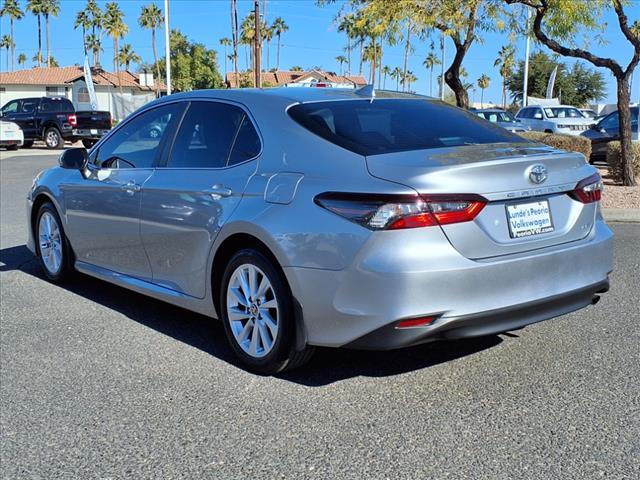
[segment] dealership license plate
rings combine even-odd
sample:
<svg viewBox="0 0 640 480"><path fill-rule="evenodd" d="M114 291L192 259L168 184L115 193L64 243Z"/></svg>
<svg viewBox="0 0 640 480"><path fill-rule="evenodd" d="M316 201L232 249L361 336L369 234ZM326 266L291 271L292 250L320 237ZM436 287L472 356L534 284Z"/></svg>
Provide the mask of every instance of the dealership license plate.
<svg viewBox="0 0 640 480"><path fill-rule="evenodd" d="M533 202L506 205L506 211L510 234L511 238L520 238L552 232L554 231L548 200L541 200Z"/></svg>
<svg viewBox="0 0 640 480"><path fill-rule="evenodd" d="M97 129L91 129L90 131L91 135L97 135L98 133Z"/></svg>
<svg viewBox="0 0 640 480"><path fill-rule="evenodd" d="M4 137L8 139L13 138L14 136L14 132L10 131L5 131L4 133Z"/></svg>

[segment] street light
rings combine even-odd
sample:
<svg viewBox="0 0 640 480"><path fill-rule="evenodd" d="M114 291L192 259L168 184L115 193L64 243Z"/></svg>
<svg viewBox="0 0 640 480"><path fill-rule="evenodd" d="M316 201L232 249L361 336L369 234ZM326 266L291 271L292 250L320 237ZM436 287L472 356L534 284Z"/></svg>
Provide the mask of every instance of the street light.
<svg viewBox="0 0 640 480"><path fill-rule="evenodd" d="M164 0L164 7L165 41L165 52L166 74L166 81L167 95L171 95L171 74L170 55L169 14L169 0Z"/></svg>

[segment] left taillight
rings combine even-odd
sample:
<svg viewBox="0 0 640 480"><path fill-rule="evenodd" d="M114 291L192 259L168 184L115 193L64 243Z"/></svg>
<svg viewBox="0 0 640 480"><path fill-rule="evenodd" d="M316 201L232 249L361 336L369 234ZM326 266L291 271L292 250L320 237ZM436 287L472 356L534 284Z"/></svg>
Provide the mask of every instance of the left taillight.
<svg viewBox="0 0 640 480"><path fill-rule="evenodd" d="M353 222L372 230L392 230L424 227L471 221L477 216L487 203L486 199L478 195L463 194L453 195L440 194L436 195L385 195L330 192L318 195L315 199L315 203L324 208Z"/></svg>
<svg viewBox="0 0 640 480"><path fill-rule="evenodd" d="M77 125L77 116L74 114L67 114L67 121L72 127L76 127Z"/></svg>
<svg viewBox="0 0 640 480"><path fill-rule="evenodd" d="M571 197L585 204L601 201L603 186L602 180L599 174L596 173L582 180L576 185L575 189L570 192Z"/></svg>

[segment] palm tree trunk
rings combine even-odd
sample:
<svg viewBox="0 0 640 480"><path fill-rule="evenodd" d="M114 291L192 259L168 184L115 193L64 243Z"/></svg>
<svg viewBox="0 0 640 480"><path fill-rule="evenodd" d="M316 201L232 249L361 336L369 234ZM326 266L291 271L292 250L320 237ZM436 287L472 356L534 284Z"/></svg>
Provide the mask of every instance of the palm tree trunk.
<svg viewBox="0 0 640 480"><path fill-rule="evenodd" d="M277 35L278 38L277 53L276 70L280 71L279 70L280 52L280 39L281 37L279 32Z"/></svg>
<svg viewBox="0 0 640 480"><path fill-rule="evenodd" d="M360 48L360 56L359 71L359 75L362 76L363 74L363 39L362 36L359 40Z"/></svg>
<svg viewBox="0 0 640 480"><path fill-rule="evenodd" d="M483 108L484 103L483 98L484 92L484 88L481 88L481 108Z"/></svg>
<svg viewBox="0 0 640 480"><path fill-rule="evenodd" d="M408 23L407 30L407 35L405 45L404 58L403 73L403 77L406 77L407 73L408 63L408 56L410 44L411 24L410 20ZM403 82L403 91L405 91L405 85L406 81L404 84Z"/></svg>
<svg viewBox="0 0 640 480"><path fill-rule="evenodd" d="M15 67L15 44L14 37L13 22L13 18L10 18L10 34L12 42L11 49L11 71L13 71ZM7 66L8 68L8 64L7 62Z"/></svg>
<svg viewBox="0 0 640 480"><path fill-rule="evenodd" d="M348 74L350 77L351 73L351 51L352 47L351 42L351 38L352 37L348 36L347 54L348 64Z"/></svg>
<svg viewBox="0 0 640 480"><path fill-rule="evenodd" d="M41 55L42 50L41 31L41 19L39 14L37 15L38 29L38 54L37 63L39 68L41 65L41 61L42 53Z"/></svg>
<svg viewBox="0 0 640 480"><path fill-rule="evenodd" d="M159 86L160 80L160 66L158 61L156 44L155 37L155 30L153 27L151 31L152 35L152 48L157 78L154 82L156 93L156 97L160 97L160 90Z"/></svg>
<svg viewBox="0 0 640 480"><path fill-rule="evenodd" d="M268 41L266 43L267 45L266 54L267 52L266 71L269 71L270 57L270 41Z"/></svg>
<svg viewBox="0 0 640 480"><path fill-rule="evenodd" d="M387 74L385 73L383 77L383 89L386 89L386 82Z"/></svg>
<svg viewBox="0 0 640 480"><path fill-rule="evenodd" d="M380 55L381 56L377 59L378 67L378 87L379 89L382 82L381 81L382 71L382 67L383 49L382 51L383 45L383 40L381 36Z"/></svg>
<svg viewBox="0 0 640 480"><path fill-rule="evenodd" d="M430 96L433 97L433 65L430 69L430 87L429 92L430 90Z"/></svg>
<svg viewBox="0 0 640 480"><path fill-rule="evenodd" d="M47 54L47 67L51 67L50 63L51 58L50 51L50 42L49 21L49 15L45 13L45 28L46 32Z"/></svg>

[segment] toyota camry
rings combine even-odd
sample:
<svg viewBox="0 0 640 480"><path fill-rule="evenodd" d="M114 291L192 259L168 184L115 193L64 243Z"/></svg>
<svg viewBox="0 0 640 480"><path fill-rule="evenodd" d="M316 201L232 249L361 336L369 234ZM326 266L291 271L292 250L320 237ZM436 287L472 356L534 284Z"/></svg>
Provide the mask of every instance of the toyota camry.
<svg viewBox="0 0 640 480"><path fill-rule="evenodd" d="M516 329L592 305L607 288L612 265L612 234L599 212L602 184L597 171L579 154L532 143L473 114L427 97L364 88L359 90L294 88L199 91L172 95L146 105L127 118L89 150L68 148L59 158L59 165L38 175L28 195L29 246L38 257L47 278L57 282L77 271L220 320L232 349L248 369L269 375L305 363L316 346L391 350L437 340L495 334Z"/></svg>

